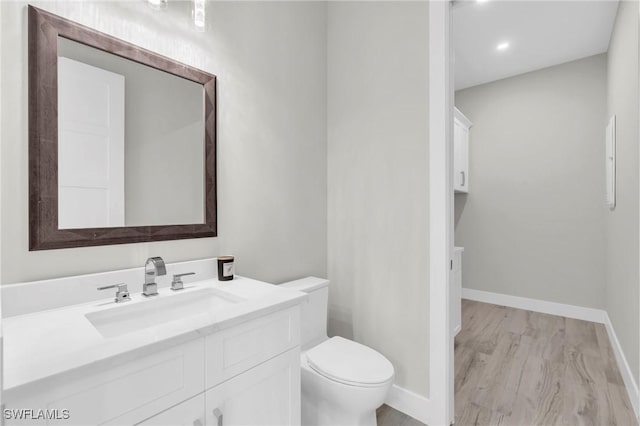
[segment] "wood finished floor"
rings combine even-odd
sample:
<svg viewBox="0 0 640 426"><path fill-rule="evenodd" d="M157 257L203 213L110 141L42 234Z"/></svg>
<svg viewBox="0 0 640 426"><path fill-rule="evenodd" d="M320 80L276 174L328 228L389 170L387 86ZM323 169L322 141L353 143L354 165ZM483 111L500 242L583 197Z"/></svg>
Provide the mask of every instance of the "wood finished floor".
<svg viewBox="0 0 640 426"><path fill-rule="evenodd" d="M456 338L455 351L455 426L482 425L521 426L549 426L553 425L574 426L626 426L637 425L605 328L600 324L466 300L462 300L462 329ZM378 426L424 426L420 422L383 404L377 412Z"/></svg>
<svg viewBox="0 0 640 426"><path fill-rule="evenodd" d="M472 301L462 300L462 329L455 340L455 411L456 425L506 425L510 426L557 425L629 426L637 423L604 326L600 324Z"/></svg>
<svg viewBox="0 0 640 426"><path fill-rule="evenodd" d="M377 416L377 426L425 426L424 424L413 418L386 405L382 405L376 412Z"/></svg>

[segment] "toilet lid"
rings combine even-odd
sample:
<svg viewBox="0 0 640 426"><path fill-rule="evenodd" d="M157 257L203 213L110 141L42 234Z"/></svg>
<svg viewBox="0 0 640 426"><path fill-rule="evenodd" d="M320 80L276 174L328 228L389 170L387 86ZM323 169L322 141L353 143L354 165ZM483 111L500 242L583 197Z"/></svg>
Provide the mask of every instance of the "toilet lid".
<svg viewBox="0 0 640 426"><path fill-rule="evenodd" d="M307 360L311 368L320 374L332 380L351 385L370 386L384 383L392 379L394 374L393 365L383 355L368 347L350 340L339 337L333 337L311 349L307 353Z"/></svg>

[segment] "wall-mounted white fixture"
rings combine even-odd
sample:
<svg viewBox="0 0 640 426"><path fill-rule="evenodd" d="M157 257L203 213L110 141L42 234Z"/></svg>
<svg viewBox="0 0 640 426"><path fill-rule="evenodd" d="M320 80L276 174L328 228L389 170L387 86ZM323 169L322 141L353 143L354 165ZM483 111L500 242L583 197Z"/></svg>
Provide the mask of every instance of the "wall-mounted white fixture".
<svg viewBox="0 0 640 426"><path fill-rule="evenodd" d="M204 31L206 22L206 0L192 0L192 17L193 23L197 30ZM147 0L148 3L152 8L157 10L166 8L169 0Z"/></svg>
<svg viewBox="0 0 640 426"><path fill-rule="evenodd" d="M206 9L205 4L205 0L193 0L193 20L194 24L199 30L203 31L205 27Z"/></svg>
<svg viewBox="0 0 640 426"><path fill-rule="evenodd" d="M147 1L152 8L157 9L163 9L167 7L168 0L147 0Z"/></svg>
<svg viewBox="0 0 640 426"><path fill-rule="evenodd" d="M496 47L497 50L499 51L503 51L508 49L510 45L510 43L508 42L500 42Z"/></svg>
<svg viewBox="0 0 640 426"><path fill-rule="evenodd" d="M606 146L605 151L606 159L605 157L606 165L606 205L611 209L615 209L616 197L616 117L614 114L610 119L606 129Z"/></svg>

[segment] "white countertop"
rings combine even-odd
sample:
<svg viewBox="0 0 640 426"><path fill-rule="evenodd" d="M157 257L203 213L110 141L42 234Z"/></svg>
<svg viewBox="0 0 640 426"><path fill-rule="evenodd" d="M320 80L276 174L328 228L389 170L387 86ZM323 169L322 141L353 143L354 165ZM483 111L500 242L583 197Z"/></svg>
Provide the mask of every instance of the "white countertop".
<svg viewBox="0 0 640 426"><path fill-rule="evenodd" d="M234 280L222 282L212 279L190 283L182 291L174 292L167 288L160 289L158 298L166 298L205 288L216 288L245 300L233 306L208 311L110 338L103 337L87 318L86 314L116 307L113 297L87 303L6 318L3 323L4 339L4 359L3 384L6 391L74 370L108 365L154 353L162 349L194 339L260 316L298 304L307 297L304 293L246 278L236 276ZM121 304L129 306L152 301L138 293L131 293L131 301Z"/></svg>

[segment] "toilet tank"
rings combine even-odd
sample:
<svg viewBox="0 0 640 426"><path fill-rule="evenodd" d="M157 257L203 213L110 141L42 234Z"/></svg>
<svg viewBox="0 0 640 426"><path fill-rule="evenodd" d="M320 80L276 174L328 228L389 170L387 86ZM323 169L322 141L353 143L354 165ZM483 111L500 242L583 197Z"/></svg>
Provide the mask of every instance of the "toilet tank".
<svg viewBox="0 0 640 426"><path fill-rule="evenodd" d="M280 284L280 286L303 292L308 294L308 298L301 306L301 345L302 349L306 349L316 345L327 339L327 320L328 298L328 289L329 281L325 279L313 277L308 277Z"/></svg>

